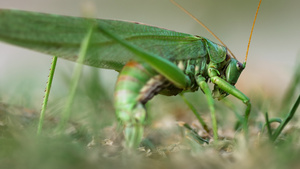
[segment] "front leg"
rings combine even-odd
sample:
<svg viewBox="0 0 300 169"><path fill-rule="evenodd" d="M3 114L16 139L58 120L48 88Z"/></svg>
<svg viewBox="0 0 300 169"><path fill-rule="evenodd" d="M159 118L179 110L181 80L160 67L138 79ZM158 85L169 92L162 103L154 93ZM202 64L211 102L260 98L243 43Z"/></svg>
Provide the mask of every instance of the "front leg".
<svg viewBox="0 0 300 169"><path fill-rule="evenodd" d="M218 72L214 68L210 68L209 71L209 75L212 83L216 84L218 87L229 94L233 95L234 96L243 102L247 107L245 112L245 116L243 126L246 135L247 137L248 131L248 120L251 109L251 104L250 100L247 96L223 79L218 76Z"/></svg>

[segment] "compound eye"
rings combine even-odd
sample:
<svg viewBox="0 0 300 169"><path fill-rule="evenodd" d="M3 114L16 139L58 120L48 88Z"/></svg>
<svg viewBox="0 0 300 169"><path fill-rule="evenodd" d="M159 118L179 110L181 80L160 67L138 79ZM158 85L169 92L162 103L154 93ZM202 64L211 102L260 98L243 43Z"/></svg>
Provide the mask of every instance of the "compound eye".
<svg viewBox="0 0 300 169"><path fill-rule="evenodd" d="M238 70L241 71L244 69L243 65L239 62L237 62L237 66L236 64Z"/></svg>

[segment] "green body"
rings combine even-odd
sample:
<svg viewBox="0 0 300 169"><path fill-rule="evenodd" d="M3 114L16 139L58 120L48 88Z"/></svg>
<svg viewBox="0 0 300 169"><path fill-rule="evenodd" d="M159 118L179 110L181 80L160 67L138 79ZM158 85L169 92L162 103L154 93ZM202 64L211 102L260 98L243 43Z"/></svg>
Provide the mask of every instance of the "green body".
<svg viewBox="0 0 300 169"><path fill-rule="evenodd" d="M240 74L245 67L245 65L230 57L226 48L211 41L205 38L136 23L111 20L80 18L11 10L0 10L0 40L13 44L73 61L77 60L80 44L90 28L92 23L94 28L92 37L89 40L89 45L85 55L84 64L107 69L113 69L121 73L116 84L115 97L115 105L118 118L122 121L125 126L125 135L128 147L137 147L143 135L143 123L146 116L146 111L143 105L156 94L174 95L186 90L195 91L200 87L207 97L209 106L212 113L213 125L215 139L217 139L217 127L213 102L212 93L207 84L209 80L216 85L213 91L215 97L220 99L229 94L231 94L244 102L247 106L245 117L245 131L247 128L247 121L251 106L248 98L241 92L234 87Z"/></svg>

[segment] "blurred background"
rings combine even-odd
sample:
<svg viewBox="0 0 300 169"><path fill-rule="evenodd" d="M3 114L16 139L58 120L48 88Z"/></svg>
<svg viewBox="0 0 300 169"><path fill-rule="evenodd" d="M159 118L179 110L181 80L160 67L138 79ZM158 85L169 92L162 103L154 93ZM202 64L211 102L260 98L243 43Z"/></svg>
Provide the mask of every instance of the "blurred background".
<svg viewBox="0 0 300 169"><path fill-rule="evenodd" d="M247 95L251 96L251 92L255 91L259 92L263 91L266 97L275 95L281 98L296 68L300 63L295 61L300 58L300 45L299 41L300 33L299 29L300 1L288 0L289 1L275 0L263 0L256 23L250 48L247 66L240 78L236 86ZM208 32L169 1L164 0L58 0L0 0L0 8L18 9L49 13L74 16L83 16L90 15L100 18L135 21L168 29L191 34L203 36L217 42ZM203 22L228 46L241 62L244 60L247 45L250 32L256 9L258 4L258 0L250 0L246 1L234 0L178 0L176 1ZM0 42L0 92L3 102L8 98L15 98L11 95L29 95L33 99L40 99L36 106L38 107L42 101L43 93L46 83L52 57L25 49L13 46ZM105 85L110 96L112 96L115 80L116 82L117 72L110 70L99 70L104 85ZM66 76L71 75L75 63L59 59L57 67L57 72L62 72ZM61 79L55 78L52 92L59 95L67 95L68 87L62 84ZM91 69L87 65L84 69ZM13 90L19 89L17 93Z"/></svg>
<svg viewBox="0 0 300 169"><path fill-rule="evenodd" d="M245 106L241 102L231 96L234 101L216 102L216 109L219 128L219 136L224 139L224 146L199 146L177 121L183 121L195 128L200 136L207 136L191 111L179 97L156 97L146 105L149 111L145 125L145 141L149 147L162 146L161 153L158 149L152 149L153 155L149 158L141 158L137 156L128 157L126 153L121 152L122 140L122 127L117 126L112 100L114 87L118 72L84 66L83 72L72 107L72 116L68 123L63 137L56 131L61 113L66 104L71 76L76 64L59 58L57 65L46 114L42 137L36 137L36 128L52 57L50 56L0 42L0 168L63 168L97 168L107 166L106 168L120 168L128 165L132 168L141 168L145 166L156 168L162 162L173 163L171 168L187 168L187 166L203 168L299 168L299 140L300 117L298 112L287 126L277 144L265 144L264 140L268 137L266 131L262 132L265 118L263 113L268 112L270 117L285 117L287 112L285 108L280 110L279 106L287 102L281 101L290 82L300 62L300 33L299 29L300 1L292 0L263 0L256 23L250 48L247 65L236 86L252 100L252 107L251 116L249 121L250 133L249 146L243 138L238 127L239 114L244 114ZM72 16L93 16L97 18L112 19L135 21L168 29L201 36L217 42L208 32L168 0L0 0L0 8L16 9ZM175 0L208 26L231 50L242 63L245 56L249 36L257 6L259 0ZM185 94L211 127L210 118L206 98L201 92L190 94ZM176 144L183 145L181 153L177 153ZM299 82L293 87L298 87L294 95L299 95ZM145 154L140 153L141 157L149 157L145 150ZM187 153L188 147L192 149L191 154ZM296 102L293 96L289 103ZM289 110L292 104L285 105Z"/></svg>

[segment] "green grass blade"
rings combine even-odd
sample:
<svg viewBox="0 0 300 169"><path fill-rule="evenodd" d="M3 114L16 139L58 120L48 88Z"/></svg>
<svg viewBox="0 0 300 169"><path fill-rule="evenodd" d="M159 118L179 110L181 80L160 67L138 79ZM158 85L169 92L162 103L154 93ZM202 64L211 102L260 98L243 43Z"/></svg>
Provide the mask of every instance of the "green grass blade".
<svg viewBox="0 0 300 169"><path fill-rule="evenodd" d="M91 25L88 31L88 32L82 42L81 47L80 45L79 57L77 61L78 64L76 65L71 81L71 85L69 93L67 102L61 116L61 118L59 126L59 130L62 131L65 127L71 115L71 111L72 103L73 103L76 91L81 74L83 65L82 64L85 58L87 52L94 27Z"/></svg>
<svg viewBox="0 0 300 169"><path fill-rule="evenodd" d="M291 104L291 102L297 92L295 92L298 86L299 89L300 79L300 67L299 65L296 69L294 74L292 78L291 78L292 80L289 85L287 91L285 93L284 98L282 102L281 108L281 112L289 111L288 110L288 108ZM297 60L298 66L300 63L300 59L298 59L298 62Z"/></svg>
<svg viewBox="0 0 300 169"><path fill-rule="evenodd" d="M266 124L265 125L267 126L267 130L268 132L269 138L272 138L272 133L269 119L268 112L265 113L265 118Z"/></svg>
<svg viewBox="0 0 300 169"><path fill-rule="evenodd" d="M194 140L195 140L199 143L202 144L203 142L209 144L209 140L207 140L199 136L197 132L190 126L186 123L182 124L179 124L179 126L181 126L188 130L188 134L190 134Z"/></svg>
<svg viewBox="0 0 300 169"><path fill-rule="evenodd" d="M43 125L45 113L47 106L49 96L51 88L53 78L56 66L57 61L57 57L55 56L54 55L52 62L49 75L46 88L41 111L38 125L37 134L39 135L41 133Z"/></svg>
<svg viewBox="0 0 300 169"><path fill-rule="evenodd" d="M269 118L269 123L277 122L278 123L282 123L282 120L279 118L271 118L270 120Z"/></svg>
<svg viewBox="0 0 300 169"><path fill-rule="evenodd" d="M236 129L234 130L239 130L244 121L244 117L241 115L239 113L235 104L227 98L223 98L221 101L223 102L225 106L229 108L231 111L232 109L238 121L236 123L234 128Z"/></svg>
<svg viewBox="0 0 300 169"><path fill-rule="evenodd" d="M266 122L262 128L261 133L264 133L264 130L267 125L268 134L270 139L272 139L272 132L270 124L276 122L280 124L282 123L282 120L279 118L273 118L269 119L268 112L266 112L265 116L265 120Z"/></svg>
<svg viewBox="0 0 300 169"><path fill-rule="evenodd" d="M275 131L273 135L272 140L275 141L282 131L286 125L293 117L300 103L300 95L299 95L296 101L291 110L285 119Z"/></svg>
<svg viewBox="0 0 300 169"><path fill-rule="evenodd" d="M207 133L209 133L209 130L207 124L206 124L201 116L196 109L186 98L183 94L180 94L180 95L183 100L192 111L202 126Z"/></svg>

